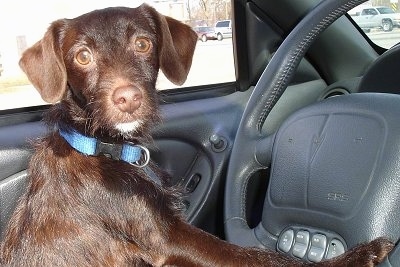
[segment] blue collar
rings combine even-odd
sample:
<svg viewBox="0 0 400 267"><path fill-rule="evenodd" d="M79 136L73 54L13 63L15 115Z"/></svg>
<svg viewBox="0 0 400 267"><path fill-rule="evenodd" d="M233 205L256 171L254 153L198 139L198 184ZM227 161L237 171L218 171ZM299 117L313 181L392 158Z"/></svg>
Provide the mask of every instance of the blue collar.
<svg viewBox="0 0 400 267"><path fill-rule="evenodd" d="M118 144L114 144L102 142L92 137L88 137L81 134L74 129L70 129L65 131L60 129L59 132L62 137L76 150L86 155L93 156L104 155L112 159L117 160L122 160L134 166L139 167L144 167L148 164L150 159L150 155L149 151L146 147L139 145L135 145L130 143ZM144 159L141 161L142 157Z"/></svg>

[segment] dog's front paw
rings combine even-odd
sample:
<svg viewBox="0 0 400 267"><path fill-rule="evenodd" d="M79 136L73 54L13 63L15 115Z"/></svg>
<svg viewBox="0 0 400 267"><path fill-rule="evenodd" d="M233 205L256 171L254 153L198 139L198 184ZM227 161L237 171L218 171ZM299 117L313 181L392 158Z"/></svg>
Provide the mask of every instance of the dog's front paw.
<svg viewBox="0 0 400 267"><path fill-rule="evenodd" d="M365 254L366 259L370 260L366 263L365 267L366 266L374 266L378 264L384 260L384 259L393 248L394 246L393 242L392 242L388 239L382 237L377 239L376 239L365 245L367 247L364 249L362 249Z"/></svg>
<svg viewBox="0 0 400 267"><path fill-rule="evenodd" d="M374 266L382 262L389 252L393 249L394 245L390 240L382 237L374 240L368 243L361 244L353 248L344 254L327 262L323 262L322 266L354 266L367 267Z"/></svg>

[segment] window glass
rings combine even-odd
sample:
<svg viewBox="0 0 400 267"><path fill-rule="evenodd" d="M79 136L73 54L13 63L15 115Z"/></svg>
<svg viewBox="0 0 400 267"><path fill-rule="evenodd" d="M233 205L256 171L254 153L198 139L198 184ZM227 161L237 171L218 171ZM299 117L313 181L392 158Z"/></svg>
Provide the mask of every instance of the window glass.
<svg viewBox="0 0 400 267"><path fill-rule="evenodd" d="M380 0L370 0L365 3L360 5L348 12L351 17L360 27L373 42L382 47L387 49L400 42L400 10L399 6L400 0L388 0L384 1Z"/></svg>
<svg viewBox="0 0 400 267"><path fill-rule="evenodd" d="M223 34L221 39L215 33L215 25L217 21L230 19L231 15L230 0L107 0L85 1L57 0L50 1L44 0L27 1L23 0L1 0L0 5L0 110L44 104L40 97L18 65L19 59L24 50L40 40L52 21L62 18L73 18L91 10L113 6L137 7L144 2L153 6L161 13L175 18L193 27L199 37L194 56L191 70L183 87L211 84L233 81L235 80L232 43L232 31ZM157 87L158 90L178 88L177 86L168 81L160 71Z"/></svg>
<svg viewBox="0 0 400 267"><path fill-rule="evenodd" d="M386 7L377 7L377 10L378 10L380 14L390 14L395 13L394 10L390 9L392 8ZM376 11L375 10L374 14L378 14L378 12Z"/></svg>

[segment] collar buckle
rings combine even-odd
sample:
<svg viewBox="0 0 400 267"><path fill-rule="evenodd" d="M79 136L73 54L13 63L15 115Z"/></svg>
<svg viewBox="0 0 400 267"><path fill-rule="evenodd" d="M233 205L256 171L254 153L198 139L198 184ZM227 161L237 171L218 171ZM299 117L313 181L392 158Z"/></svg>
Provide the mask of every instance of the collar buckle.
<svg viewBox="0 0 400 267"><path fill-rule="evenodd" d="M122 145L120 144L113 144L101 141L97 141L96 148L96 152L95 150L94 156L103 155L110 159L117 160L121 160L125 161L131 165L137 167L142 168L148 165L150 158L150 152L146 147L128 142L128 143ZM133 152L135 155L131 156Z"/></svg>
<svg viewBox="0 0 400 267"><path fill-rule="evenodd" d="M94 153L94 156L103 155L109 158L116 160L121 160L122 149L122 145L119 145L103 142L99 140L98 140L96 144L96 149Z"/></svg>

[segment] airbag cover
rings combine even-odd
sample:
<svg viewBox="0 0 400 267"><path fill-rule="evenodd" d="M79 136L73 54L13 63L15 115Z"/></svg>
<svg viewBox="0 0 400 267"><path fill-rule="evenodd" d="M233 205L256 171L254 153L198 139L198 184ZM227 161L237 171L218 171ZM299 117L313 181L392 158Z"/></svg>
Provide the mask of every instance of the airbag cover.
<svg viewBox="0 0 400 267"><path fill-rule="evenodd" d="M273 179L271 183L271 202L277 206L288 206L324 212L334 216L352 216L355 209L366 193L376 165L386 133L382 119L371 114L359 114L355 112L342 112L340 113L305 116L286 125L276 141L274 168L274 174L286 179Z"/></svg>

